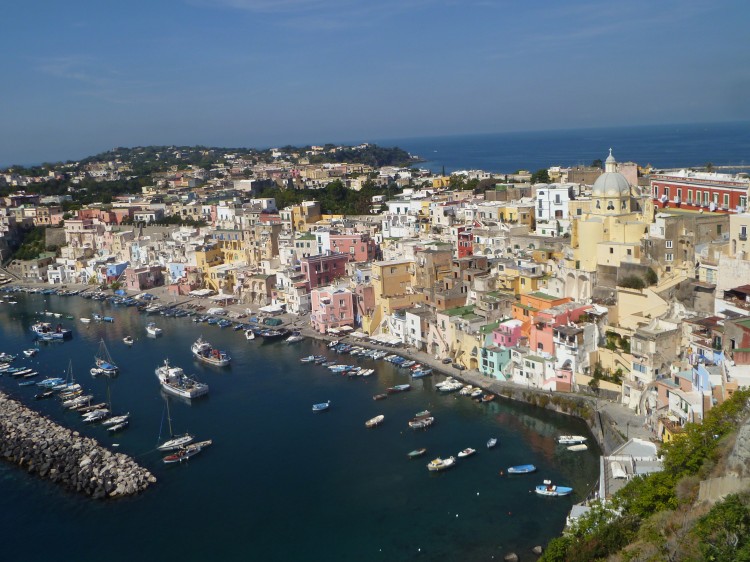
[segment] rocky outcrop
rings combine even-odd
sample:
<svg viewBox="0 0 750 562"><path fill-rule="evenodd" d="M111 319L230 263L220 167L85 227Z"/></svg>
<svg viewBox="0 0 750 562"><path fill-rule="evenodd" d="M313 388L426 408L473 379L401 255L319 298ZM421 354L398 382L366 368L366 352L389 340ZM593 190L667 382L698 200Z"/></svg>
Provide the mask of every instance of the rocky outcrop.
<svg viewBox="0 0 750 562"><path fill-rule="evenodd" d="M67 488L94 498L113 498L137 494L156 482L156 478L127 455L112 452L100 446L95 439L82 436L77 432L63 427L34 411L0 393L0 457L23 468L29 472L51 480Z"/></svg>
<svg viewBox="0 0 750 562"><path fill-rule="evenodd" d="M745 420L737 434L734 446L727 459L727 472L735 475L738 477L750 477L750 420Z"/></svg>

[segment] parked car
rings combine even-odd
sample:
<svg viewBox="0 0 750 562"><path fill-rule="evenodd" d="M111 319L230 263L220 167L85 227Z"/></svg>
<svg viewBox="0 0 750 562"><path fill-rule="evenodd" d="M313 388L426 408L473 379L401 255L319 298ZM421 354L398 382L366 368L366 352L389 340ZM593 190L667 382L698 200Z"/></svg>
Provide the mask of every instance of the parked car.
<svg viewBox="0 0 750 562"><path fill-rule="evenodd" d="M442 364L449 364L451 363L451 359L446 357L442 359Z"/></svg>
<svg viewBox="0 0 750 562"><path fill-rule="evenodd" d="M466 370L464 369L466 368L462 365L457 363L453 363L452 366L454 368L460 371Z"/></svg>

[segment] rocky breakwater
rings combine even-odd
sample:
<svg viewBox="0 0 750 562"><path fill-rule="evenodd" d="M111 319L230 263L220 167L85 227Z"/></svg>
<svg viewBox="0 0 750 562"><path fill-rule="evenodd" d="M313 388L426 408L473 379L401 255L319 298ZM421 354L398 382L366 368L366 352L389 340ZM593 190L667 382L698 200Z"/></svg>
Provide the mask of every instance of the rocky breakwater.
<svg viewBox="0 0 750 562"><path fill-rule="evenodd" d="M77 432L63 427L5 395L0 392L0 457L33 473L57 483L67 488L94 498L119 497L137 494L156 481L153 475L126 455L112 452L100 446L95 439L84 437Z"/></svg>

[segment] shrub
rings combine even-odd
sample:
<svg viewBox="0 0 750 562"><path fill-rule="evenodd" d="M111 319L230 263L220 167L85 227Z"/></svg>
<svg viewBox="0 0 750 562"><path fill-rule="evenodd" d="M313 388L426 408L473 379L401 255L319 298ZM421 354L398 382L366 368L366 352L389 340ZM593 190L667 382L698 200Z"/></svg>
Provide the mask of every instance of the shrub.
<svg viewBox="0 0 750 562"><path fill-rule="evenodd" d="M646 285L645 281L640 277L636 275L628 275L621 280L618 284L622 287L640 290L645 289Z"/></svg>

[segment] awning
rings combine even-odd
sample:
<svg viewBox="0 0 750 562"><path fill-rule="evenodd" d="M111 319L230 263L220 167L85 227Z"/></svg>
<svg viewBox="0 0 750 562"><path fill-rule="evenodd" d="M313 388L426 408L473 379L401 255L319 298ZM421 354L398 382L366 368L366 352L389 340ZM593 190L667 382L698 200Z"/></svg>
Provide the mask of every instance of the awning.
<svg viewBox="0 0 750 562"><path fill-rule="evenodd" d="M272 304L260 308L259 311L261 312L268 313L272 313L283 312L285 308L283 305L276 304Z"/></svg>
<svg viewBox="0 0 750 562"><path fill-rule="evenodd" d="M340 333L338 329L332 328L330 328L326 331L330 334L337 335Z"/></svg>
<svg viewBox="0 0 750 562"><path fill-rule="evenodd" d="M355 331L350 334L351 337L360 339L364 339L368 337L365 333L359 331Z"/></svg>
<svg viewBox="0 0 750 562"><path fill-rule="evenodd" d="M347 331L351 331L354 329L350 326L342 326L337 329L340 331L344 331L349 332Z"/></svg>
<svg viewBox="0 0 750 562"><path fill-rule="evenodd" d="M194 290L189 292L189 295L192 296L201 297L205 297L214 294L214 291L213 291L209 289L197 289L199 290Z"/></svg>

